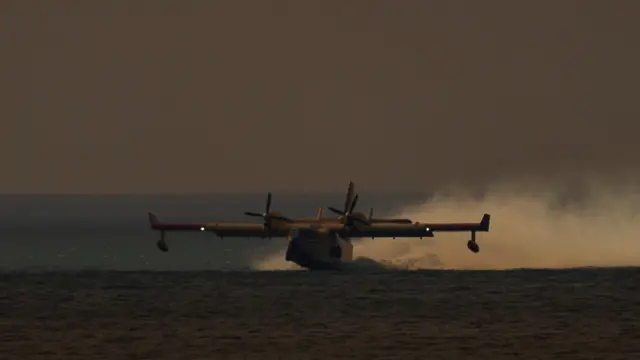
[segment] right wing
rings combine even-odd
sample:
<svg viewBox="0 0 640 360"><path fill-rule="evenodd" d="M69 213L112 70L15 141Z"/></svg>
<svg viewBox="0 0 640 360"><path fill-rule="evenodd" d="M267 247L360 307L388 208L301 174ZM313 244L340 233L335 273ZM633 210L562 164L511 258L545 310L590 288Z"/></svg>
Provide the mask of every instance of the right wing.
<svg viewBox="0 0 640 360"><path fill-rule="evenodd" d="M205 230L215 233L218 237L244 237L248 238L259 237L263 238L272 237L286 237L289 232L287 228L276 226L267 229L263 224L247 223L216 223L212 222L205 225Z"/></svg>
<svg viewBox="0 0 640 360"><path fill-rule="evenodd" d="M166 231L173 231L182 232L180 231L202 232L206 231L214 233L220 237L261 237L261 238L286 236L289 232L279 227L269 229L265 228L264 224L246 223L224 223L202 222L196 223L188 222L162 222L152 213L148 213L151 229L160 231L160 238L155 245L162 251L167 252L169 248L165 238Z"/></svg>
<svg viewBox="0 0 640 360"><path fill-rule="evenodd" d="M148 213L149 221L152 229L162 231L204 231L204 227L206 226L206 223L190 223L163 222L159 221L156 215L152 213Z"/></svg>
<svg viewBox="0 0 640 360"><path fill-rule="evenodd" d="M283 237L288 235L288 231L281 227L265 228L264 224L248 223L240 223L196 222L160 222L155 214L149 212L149 218L151 229L160 231L163 236L165 232L212 232L221 237Z"/></svg>

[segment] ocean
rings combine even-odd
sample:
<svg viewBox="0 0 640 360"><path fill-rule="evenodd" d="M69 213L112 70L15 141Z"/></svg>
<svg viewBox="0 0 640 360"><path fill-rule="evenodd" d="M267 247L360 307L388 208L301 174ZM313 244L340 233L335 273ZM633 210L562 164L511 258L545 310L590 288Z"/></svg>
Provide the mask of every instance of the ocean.
<svg viewBox="0 0 640 360"><path fill-rule="evenodd" d="M158 235L150 231L146 212L152 211L162 219L178 221L244 220L243 211L264 211L265 194L244 195L182 196L3 196L0 211L0 359L264 359L603 359L634 359L640 355L640 292L638 267L608 268L485 270L408 270L365 268L354 271L259 271L252 268L256 261L284 251L284 239L219 239L209 234L170 234L168 254L160 252L154 245ZM273 208L292 216L314 216L319 205L340 207L344 200L341 194L274 195ZM361 210L375 205L377 215L396 215L403 207L424 202L423 194L375 195L362 197Z"/></svg>

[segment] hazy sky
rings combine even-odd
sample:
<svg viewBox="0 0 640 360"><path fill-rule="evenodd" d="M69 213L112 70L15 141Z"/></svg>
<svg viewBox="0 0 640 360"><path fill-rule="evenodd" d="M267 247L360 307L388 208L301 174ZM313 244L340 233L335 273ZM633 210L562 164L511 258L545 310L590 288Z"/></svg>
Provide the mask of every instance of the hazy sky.
<svg viewBox="0 0 640 360"><path fill-rule="evenodd" d="M640 94L639 1L370 1L85 1L5 0L0 3L0 156L1 165L0 192L202 192L262 190L344 190L347 180L355 180L361 189L426 189L452 181L487 182L511 176L546 177L553 172L636 173L640 148Z"/></svg>

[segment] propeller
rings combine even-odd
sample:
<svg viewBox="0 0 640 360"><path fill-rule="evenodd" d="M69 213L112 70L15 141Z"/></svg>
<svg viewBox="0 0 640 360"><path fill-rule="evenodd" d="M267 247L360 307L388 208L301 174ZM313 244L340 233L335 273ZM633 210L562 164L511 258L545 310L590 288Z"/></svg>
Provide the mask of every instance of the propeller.
<svg viewBox="0 0 640 360"><path fill-rule="evenodd" d="M267 200L265 209L265 213L249 212L244 212L245 215L255 217L259 217L263 218L265 227L270 228L271 226L271 220L280 220L288 222L291 220L287 218L279 215L270 213L272 194L270 191L267 196Z"/></svg>
<svg viewBox="0 0 640 360"><path fill-rule="evenodd" d="M332 207L328 207L329 210L344 217L344 224L347 226L351 226L354 222L358 222L365 225L371 224L367 221L357 217L353 217L352 215L358 200L359 196L357 194L353 199L349 205L348 200L345 204L345 207L343 211L337 209Z"/></svg>

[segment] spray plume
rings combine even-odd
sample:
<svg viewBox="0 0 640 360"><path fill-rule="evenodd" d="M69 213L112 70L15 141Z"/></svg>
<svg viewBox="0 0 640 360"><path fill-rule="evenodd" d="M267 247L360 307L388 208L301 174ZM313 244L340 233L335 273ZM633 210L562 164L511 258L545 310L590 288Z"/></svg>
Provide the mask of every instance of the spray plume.
<svg viewBox="0 0 640 360"><path fill-rule="evenodd" d="M356 263L375 263L393 268L416 269L438 268L449 269L479 269L556 268L598 266L640 266L640 223L637 218L640 213L640 197L629 187L610 187L592 184L581 188L580 198L567 201L564 194L554 191L532 191L530 187L499 186L480 197L468 195L447 196L438 194L424 204L407 208L393 216L404 217L425 223L442 222L478 222L484 212L492 214L491 232L476 234L481 250L478 254L471 253L466 247L466 242L470 237L468 233L436 233L436 237L431 239L362 239L354 242L354 255L360 258ZM259 262L258 269L292 269L296 267L286 262L279 253Z"/></svg>

